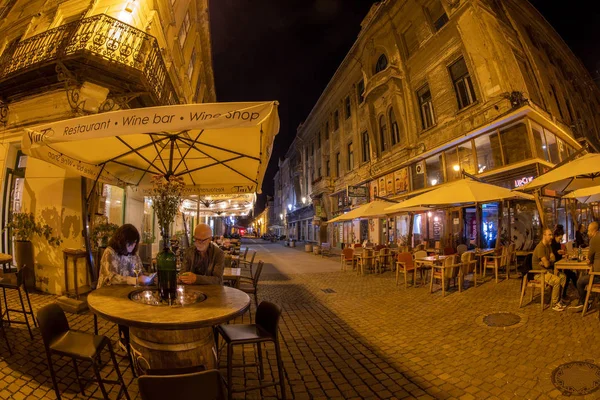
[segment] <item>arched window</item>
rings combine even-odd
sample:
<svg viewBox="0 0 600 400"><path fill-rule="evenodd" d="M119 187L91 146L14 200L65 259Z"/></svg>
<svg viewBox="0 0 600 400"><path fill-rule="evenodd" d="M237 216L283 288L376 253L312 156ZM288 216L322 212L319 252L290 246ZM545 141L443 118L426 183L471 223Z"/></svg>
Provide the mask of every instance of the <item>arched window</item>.
<svg viewBox="0 0 600 400"><path fill-rule="evenodd" d="M375 73L378 73L386 69L388 64L388 62L387 58L385 54L382 54L378 59L375 68Z"/></svg>
<svg viewBox="0 0 600 400"><path fill-rule="evenodd" d="M385 152L387 145L387 139L386 141L387 134L386 130L387 132L386 120L385 115L382 115L379 120L380 141L381 147L381 152Z"/></svg>
<svg viewBox="0 0 600 400"><path fill-rule="evenodd" d="M392 138L392 146L398 144L400 141L400 135L399 128L395 115L393 108L390 108L389 112L389 116L390 126Z"/></svg>

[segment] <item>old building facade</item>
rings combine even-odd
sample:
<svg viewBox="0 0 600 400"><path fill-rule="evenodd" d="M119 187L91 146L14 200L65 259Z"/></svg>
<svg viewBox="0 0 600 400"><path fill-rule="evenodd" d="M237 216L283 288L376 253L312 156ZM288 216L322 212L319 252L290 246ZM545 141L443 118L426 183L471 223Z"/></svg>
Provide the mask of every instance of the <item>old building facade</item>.
<svg viewBox="0 0 600 400"><path fill-rule="evenodd" d="M62 293L62 247L82 248L82 178L39 160L28 158L19 149L26 128L48 122L119 109L201 102L214 102L216 98L214 84L207 0L64 1L4 0L0 3L0 130L2 134L0 160L3 195L1 204L3 224L16 212L31 212L51 226L65 240L61 248L48 248L46 242L34 240L36 251L36 271L38 288L53 293ZM141 229L145 222L152 224L152 208L142 195L134 190L101 185L98 190L99 206L89 214L104 214L110 222L121 224L129 221ZM10 237L4 232L2 252L12 253ZM87 191L93 185L87 182Z"/></svg>
<svg viewBox="0 0 600 400"><path fill-rule="evenodd" d="M385 0L375 4L362 22L359 36L303 124L298 129L293 152L300 156L302 174L298 187L299 196L312 199L315 221L320 220L321 235L335 245L369 238L376 242L395 240L409 225L404 217L327 225L325 221L361 203L378 198L398 201L437 185L461 178L463 171L487 182L513 188L569 157L587 143L598 149L600 141L600 94L587 71L554 30L528 2L518 0ZM454 233L466 236L474 223L476 209L456 210ZM545 223L561 222L566 214L550 196L543 204L551 210ZM535 223L535 206L515 204L510 205L514 216L517 211L529 218L528 227ZM414 222L423 229L435 230L434 219L443 217L433 214ZM347 197L347 186L368 188L369 197ZM490 220L502 210L497 204L480 211ZM534 239L521 237L524 247Z"/></svg>

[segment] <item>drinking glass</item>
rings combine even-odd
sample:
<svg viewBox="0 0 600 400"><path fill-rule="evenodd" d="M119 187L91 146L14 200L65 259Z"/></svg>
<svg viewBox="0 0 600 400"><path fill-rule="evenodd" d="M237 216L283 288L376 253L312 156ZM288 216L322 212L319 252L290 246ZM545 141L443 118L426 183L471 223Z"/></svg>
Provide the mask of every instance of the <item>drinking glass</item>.
<svg viewBox="0 0 600 400"><path fill-rule="evenodd" d="M134 272L136 276L135 287L139 287L138 278L139 280L139 275L141 272L141 266L139 263L135 263L134 265L133 272Z"/></svg>

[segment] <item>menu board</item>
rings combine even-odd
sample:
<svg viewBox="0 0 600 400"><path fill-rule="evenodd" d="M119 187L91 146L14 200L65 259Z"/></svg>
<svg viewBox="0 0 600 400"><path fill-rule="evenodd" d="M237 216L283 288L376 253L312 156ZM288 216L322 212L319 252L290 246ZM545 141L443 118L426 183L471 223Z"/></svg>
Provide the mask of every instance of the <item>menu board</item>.
<svg viewBox="0 0 600 400"><path fill-rule="evenodd" d="M387 192L386 191L386 182L385 177L381 177L380 179L379 177L378 189L379 187L379 196L386 196Z"/></svg>
<svg viewBox="0 0 600 400"><path fill-rule="evenodd" d="M386 176L386 190L388 195L390 195L394 193L394 175L395 174L391 173L387 175Z"/></svg>
<svg viewBox="0 0 600 400"><path fill-rule="evenodd" d="M408 166L399 170L394 173L394 183L396 195L397 194L405 192L409 190L409 185Z"/></svg>

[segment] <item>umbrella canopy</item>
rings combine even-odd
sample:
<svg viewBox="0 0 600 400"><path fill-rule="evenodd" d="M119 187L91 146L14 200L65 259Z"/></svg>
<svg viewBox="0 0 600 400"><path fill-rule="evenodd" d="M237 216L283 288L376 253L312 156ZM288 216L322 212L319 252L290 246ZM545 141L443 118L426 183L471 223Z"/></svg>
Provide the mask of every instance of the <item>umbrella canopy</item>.
<svg viewBox="0 0 600 400"><path fill-rule="evenodd" d="M354 209L347 213L341 215L327 222L347 221L358 218L364 218L384 216L386 215L385 209L391 206L394 203L380 200L376 200L369 203L360 206Z"/></svg>
<svg viewBox="0 0 600 400"><path fill-rule="evenodd" d="M150 187L152 175L180 176L187 187L183 194L223 194L250 193L259 191L271 153L274 137L279 132L278 102L259 103L225 103L180 105L131 109L92 115L40 125L27 130L22 140L22 149L27 154L59 166L83 176L113 185Z"/></svg>
<svg viewBox="0 0 600 400"><path fill-rule="evenodd" d="M388 213L404 211L408 208L423 206L439 207L466 204L482 203L514 198L533 200L533 196L513 191L499 186L483 183L470 179L462 179L441 186L423 194L414 197L394 206L387 208Z"/></svg>
<svg viewBox="0 0 600 400"><path fill-rule="evenodd" d="M555 168L533 180L529 183L518 188L518 190L530 190L540 188L545 188L561 192L565 192L588 187L600 185L600 154L589 153Z"/></svg>
<svg viewBox="0 0 600 400"><path fill-rule="evenodd" d="M585 203L591 203L600 201L600 186L594 186L592 187L575 190L568 194L562 197L567 198L576 199L580 202Z"/></svg>

